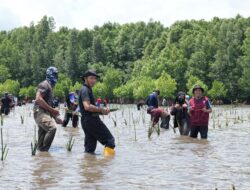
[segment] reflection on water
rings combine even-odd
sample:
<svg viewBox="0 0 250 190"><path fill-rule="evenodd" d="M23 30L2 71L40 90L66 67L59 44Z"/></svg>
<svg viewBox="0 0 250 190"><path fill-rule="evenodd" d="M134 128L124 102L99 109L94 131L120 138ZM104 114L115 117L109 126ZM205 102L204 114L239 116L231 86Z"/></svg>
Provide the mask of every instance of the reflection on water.
<svg viewBox="0 0 250 190"><path fill-rule="evenodd" d="M246 107L239 108L221 107L215 108L214 115L211 119L208 140L192 139L188 137L182 137L170 130L162 130L160 136L153 134L151 140L148 139L147 134L150 118L143 112L136 111L136 108L125 106L118 111L111 114L111 116L106 116L102 119L107 124L114 135L117 143L116 154L115 158L105 158L102 154L104 148L98 144L97 151L98 155L89 155L84 153L84 134L80 126L75 129L70 126L66 128L58 127L56 136L49 153L39 152L35 157L31 157L30 143L33 139L34 129L34 123L33 119L30 115L30 106L16 108L15 112L4 118L4 139L8 144L9 150L9 154L6 161L0 164L0 189L172 189L176 190L195 189L229 189L230 185L235 183L236 189L250 189L250 140L249 136L250 132L248 116L250 112L250 108ZM72 152L67 152L65 146L71 134L75 139L75 143ZM20 121L20 115L24 115L25 119L23 126ZM117 127L114 126L113 118L117 120ZM138 118L140 121L133 121L133 118ZM136 130L136 142L135 139L135 128Z"/></svg>
<svg viewBox="0 0 250 190"><path fill-rule="evenodd" d="M45 187L51 185L49 184L53 184L53 186L57 186L57 183L61 181L59 176L63 176L63 170L62 166L64 166L54 158L52 157L50 153L42 152L41 152L37 154L37 159L36 159L34 164L33 167L34 168L32 173L33 179L31 183L33 187L33 188L37 188L45 186Z"/></svg>

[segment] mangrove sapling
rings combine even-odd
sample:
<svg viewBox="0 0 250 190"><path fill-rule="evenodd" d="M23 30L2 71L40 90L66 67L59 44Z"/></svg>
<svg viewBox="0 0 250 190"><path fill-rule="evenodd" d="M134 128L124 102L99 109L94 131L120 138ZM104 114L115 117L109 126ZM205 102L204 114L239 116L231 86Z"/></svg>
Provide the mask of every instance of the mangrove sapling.
<svg viewBox="0 0 250 190"><path fill-rule="evenodd" d="M3 141L3 137L2 126L1 127L1 161L4 161L6 158L8 153L7 144L4 145Z"/></svg>
<svg viewBox="0 0 250 190"><path fill-rule="evenodd" d="M127 127L128 124L126 119L124 117L124 123Z"/></svg>
<svg viewBox="0 0 250 190"><path fill-rule="evenodd" d="M229 124L227 114L226 115L226 126L227 128Z"/></svg>
<svg viewBox="0 0 250 190"><path fill-rule="evenodd" d="M31 142L31 155L34 156L36 155L37 147L38 143L36 137L36 125L34 125L34 133L33 142Z"/></svg>
<svg viewBox="0 0 250 190"><path fill-rule="evenodd" d="M1 121L1 126L3 126L3 115L2 114L0 115Z"/></svg>
<svg viewBox="0 0 250 190"><path fill-rule="evenodd" d="M132 117L134 129L134 136L135 142L137 140L136 127L136 121L133 116L133 115L132 113Z"/></svg>
<svg viewBox="0 0 250 190"><path fill-rule="evenodd" d="M160 134L160 127L159 122L156 128L156 130L158 137Z"/></svg>
<svg viewBox="0 0 250 190"><path fill-rule="evenodd" d="M111 117L114 124L114 127L118 126L117 125L117 121L112 117Z"/></svg>
<svg viewBox="0 0 250 190"><path fill-rule="evenodd" d="M124 109L122 109L122 117L124 117Z"/></svg>
<svg viewBox="0 0 250 190"><path fill-rule="evenodd" d="M142 115L142 121L144 125L146 123L145 118L145 114Z"/></svg>
<svg viewBox="0 0 250 190"><path fill-rule="evenodd" d="M20 117L21 121L21 124L24 124L24 116L22 114Z"/></svg>
<svg viewBox="0 0 250 190"><path fill-rule="evenodd" d="M231 186L231 190L236 190L235 186L234 185L233 183Z"/></svg>
<svg viewBox="0 0 250 190"><path fill-rule="evenodd" d="M66 147L67 151L71 151L73 147L75 140L73 137L74 136L70 136L68 141L66 145Z"/></svg>

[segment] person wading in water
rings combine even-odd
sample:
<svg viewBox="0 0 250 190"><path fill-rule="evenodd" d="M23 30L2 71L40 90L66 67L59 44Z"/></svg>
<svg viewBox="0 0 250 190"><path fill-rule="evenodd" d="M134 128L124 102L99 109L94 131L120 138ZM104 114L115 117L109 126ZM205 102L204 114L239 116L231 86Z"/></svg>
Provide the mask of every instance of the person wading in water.
<svg viewBox="0 0 250 190"><path fill-rule="evenodd" d="M59 117L60 113L57 109L53 108L53 99L52 88L56 85L58 76L58 72L56 68L54 67L49 67L46 72L46 80L45 80L38 85L35 102L34 107L34 119L38 126L38 144L37 146L38 150L43 151L48 151L53 141L56 131L56 126L54 120L55 118L56 123L59 124L63 124L63 122Z"/></svg>
<svg viewBox="0 0 250 190"><path fill-rule="evenodd" d="M115 147L115 140L111 133L107 127L102 121L99 116L99 114L108 115L110 112L109 108L104 108L98 107L94 104L96 103L92 89L97 82L97 78L99 78L99 74L98 76L95 71L88 70L90 71L86 71L82 77L84 84L82 88L79 93L79 106L82 117L81 118L81 122L83 130L85 134L85 152L88 153L94 154L96 149L97 144L97 140L98 141L103 145L105 146L104 150L104 154L107 155L114 155L115 153L114 149Z"/></svg>
<svg viewBox="0 0 250 190"><path fill-rule="evenodd" d="M199 85L195 85L193 89L193 91L194 97L190 99L188 108L188 112L190 116L191 125L190 132L190 137L195 138L197 138L199 132L202 139L207 139L208 129L209 117L209 113L213 112L212 111L211 104L208 98L204 96L203 97L204 89Z"/></svg>
<svg viewBox="0 0 250 190"><path fill-rule="evenodd" d="M189 135L190 127L190 118L188 112L188 101L184 98L186 97L185 93L180 91L178 93L173 106L172 107L170 112L174 117L174 128L179 128L180 135L188 136Z"/></svg>
<svg viewBox="0 0 250 190"><path fill-rule="evenodd" d="M10 111L10 109L12 105L12 101L7 92L6 91L5 95L1 100L1 105L2 103L1 108L1 112L0 110L1 114L3 114L8 115Z"/></svg>
<svg viewBox="0 0 250 190"><path fill-rule="evenodd" d="M72 92L68 94L66 98L65 107L66 109L62 127L67 127L67 125L70 119L72 120L72 125L74 128L78 127L78 122L79 118L77 113L78 105L78 97L76 97L76 93L74 92Z"/></svg>

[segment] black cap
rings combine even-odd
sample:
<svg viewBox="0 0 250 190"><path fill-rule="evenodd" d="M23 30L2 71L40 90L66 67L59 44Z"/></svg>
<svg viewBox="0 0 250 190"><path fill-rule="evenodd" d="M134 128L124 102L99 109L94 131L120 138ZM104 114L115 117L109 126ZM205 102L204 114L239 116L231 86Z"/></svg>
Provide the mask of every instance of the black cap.
<svg viewBox="0 0 250 190"><path fill-rule="evenodd" d="M195 85L193 88L192 92L194 93L195 90L199 89L203 92L201 93L204 93L204 88L203 88L199 85Z"/></svg>
<svg viewBox="0 0 250 190"><path fill-rule="evenodd" d="M100 77L97 73L96 75L96 71L92 70L90 70L86 71L81 77L83 81L85 79L83 78L90 76L94 76L98 78L100 78Z"/></svg>

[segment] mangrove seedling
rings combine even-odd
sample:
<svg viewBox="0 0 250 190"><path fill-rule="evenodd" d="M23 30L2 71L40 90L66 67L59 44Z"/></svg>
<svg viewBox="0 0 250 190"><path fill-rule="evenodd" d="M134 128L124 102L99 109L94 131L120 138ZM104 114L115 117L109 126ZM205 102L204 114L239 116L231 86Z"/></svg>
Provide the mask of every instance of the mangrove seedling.
<svg viewBox="0 0 250 190"><path fill-rule="evenodd" d="M156 130L158 137L160 134L160 127L159 122L156 128Z"/></svg>
<svg viewBox="0 0 250 190"><path fill-rule="evenodd" d="M73 147L75 140L73 137L74 136L70 136L68 141L66 145L66 149L69 151L71 151Z"/></svg>
<svg viewBox="0 0 250 190"><path fill-rule="evenodd" d="M127 125L127 121L124 117L124 123L127 127L128 123Z"/></svg>
<svg viewBox="0 0 250 190"><path fill-rule="evenodd" d="M2 126L1 128L1 161L4 161L6 158L8 153L7 144L4 145L3 141L3 137Z"/></svg>
<svg viewBox="0 0 250 190"><path fill-rule="evenodd" d="M114 127L118 126L117 125L117 124L116 120L112 117L111 117L114 124Z"/></svg>
<svg viewBox="0 0 250 190"><path fill-rule="evenodd" d="M37 141L34 141L34 146L32 142L31 143L31 155L34 156L36 155L37 145Z"/></svg>
<svg viewBox="0 0 250 190"><path fill-rule="evenodd" d="M2 114L0 115L1 119L1 126L3 126L3 115Z"/></svg>
<svg viewBox="0 0 250 190"><path fill-rule="evenodd" d="M234 185L233 183L231 186L231 190L236 190L235 186Z"/></svg>
<svg viewBox="0 0 250 190"><path fill-rule="evenodd" d="M24 116L21 115L20 117L21 119L21 124L24 124Z"/></svg>
<svg viewBox="0 0 250 190"><path fill-rule="evenodd" d="M34 142L31 142L31 155L34 156L36 155L37 146L38 144L36 138L36 124L34 127L34 138L33 136Z"/></svg>
<svg viewBox="0 0 250 190"><path fill-rule="evenodd" d="M137 140L136 127L135 123L134 125L134 134L135 142Z"/></svg>
<svg viewBox="0 0 250 190"><path fill-rule="evenodd" d="M134 133L135 141L137 140L136 135L136 120L134 118L132 113L132 117L134 129Z"/></svg>

